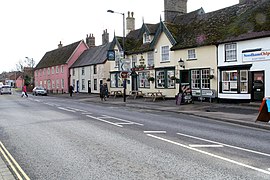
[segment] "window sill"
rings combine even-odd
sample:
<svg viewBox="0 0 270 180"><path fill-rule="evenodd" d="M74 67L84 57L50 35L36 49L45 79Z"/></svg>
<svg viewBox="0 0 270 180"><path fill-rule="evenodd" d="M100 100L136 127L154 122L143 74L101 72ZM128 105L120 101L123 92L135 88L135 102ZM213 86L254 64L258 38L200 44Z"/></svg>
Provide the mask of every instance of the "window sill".
<svg viewBox="0 0 270 180"><path fill-rule="evenodd" d="M191 58L189 59L185 60L187 61L194 61L199 59L196 58Z"/></svg>

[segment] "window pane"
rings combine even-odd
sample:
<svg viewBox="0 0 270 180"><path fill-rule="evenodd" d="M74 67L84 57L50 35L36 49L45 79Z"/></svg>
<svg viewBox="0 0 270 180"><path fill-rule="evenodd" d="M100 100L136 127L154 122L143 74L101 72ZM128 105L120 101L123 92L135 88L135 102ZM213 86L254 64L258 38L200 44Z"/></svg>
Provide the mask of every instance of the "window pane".
<svg viewBox="0 0 270 180"><path fill-rule="evenodd" d="M175 76L174 70L170 70L168 71L167 72L167 87L170 88L174 88L175 86L175 80L173 80L170 78Z"/></svg>
<svg viewBox="0 0 270 180"><path fill-rule="evenodd" d="M164 46L162 47L161 48L161 54L162 52L161 57L161 61L168 61L169 59L169 46Z"/></svg>
<svg viewBox="0 0 270 180"><path fill-rule="evenodd" d="M157 71L157 75L156 82L158 88L164 88L165 86L165 72L163 71Z"/></svg>

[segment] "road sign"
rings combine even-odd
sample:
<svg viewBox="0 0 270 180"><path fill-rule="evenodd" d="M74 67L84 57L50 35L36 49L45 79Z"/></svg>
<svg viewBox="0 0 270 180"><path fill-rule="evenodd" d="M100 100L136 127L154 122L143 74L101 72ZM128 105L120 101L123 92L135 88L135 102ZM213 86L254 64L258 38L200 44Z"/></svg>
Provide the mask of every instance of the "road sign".
<svg viewBox="0 0 270 180"><path fill-rule="evenodd" d="M124 79L126 79L128 76L128 72L126 71L122 71L120 74L120 76Z"/></svg>

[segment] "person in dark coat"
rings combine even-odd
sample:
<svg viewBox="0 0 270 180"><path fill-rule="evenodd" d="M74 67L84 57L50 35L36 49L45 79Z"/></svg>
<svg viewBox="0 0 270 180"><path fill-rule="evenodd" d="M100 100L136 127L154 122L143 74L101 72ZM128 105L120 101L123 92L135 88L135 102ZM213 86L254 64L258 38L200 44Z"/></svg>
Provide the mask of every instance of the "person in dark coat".
<svg viewBox="0 0 270 180"><path fill-rule="evenodd" d="M69 92L71 98L74 90L74 89L72 85L69 86Z"/></svg>
<svg viewBox="0 0 270 180"><path fill-rule="evenodd" d="M101 101L105 100L104 97L105 97L105 93L104 89L105 89L103 84L100 84L100 97Z"/></svg>

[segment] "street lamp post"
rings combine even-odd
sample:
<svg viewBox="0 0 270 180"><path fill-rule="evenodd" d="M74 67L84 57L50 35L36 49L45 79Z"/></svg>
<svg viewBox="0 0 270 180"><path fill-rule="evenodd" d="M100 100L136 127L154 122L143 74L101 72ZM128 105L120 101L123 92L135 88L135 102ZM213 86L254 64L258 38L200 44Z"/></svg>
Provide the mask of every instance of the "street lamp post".
<svg viewBox="0 0 270 180"><path fill-rule="evenodd" d="M125 15L124 13L116 12L112 10L107 10L107 12L112 13L121 14L123 17L123 31L122 44L123 48L122 46L123 58L124 60L125 56ZM126 78L122 78L124 79L123 84L123 88L124 90L123 95L124 93L123 97L123 101L126 102Z"/></svg>

